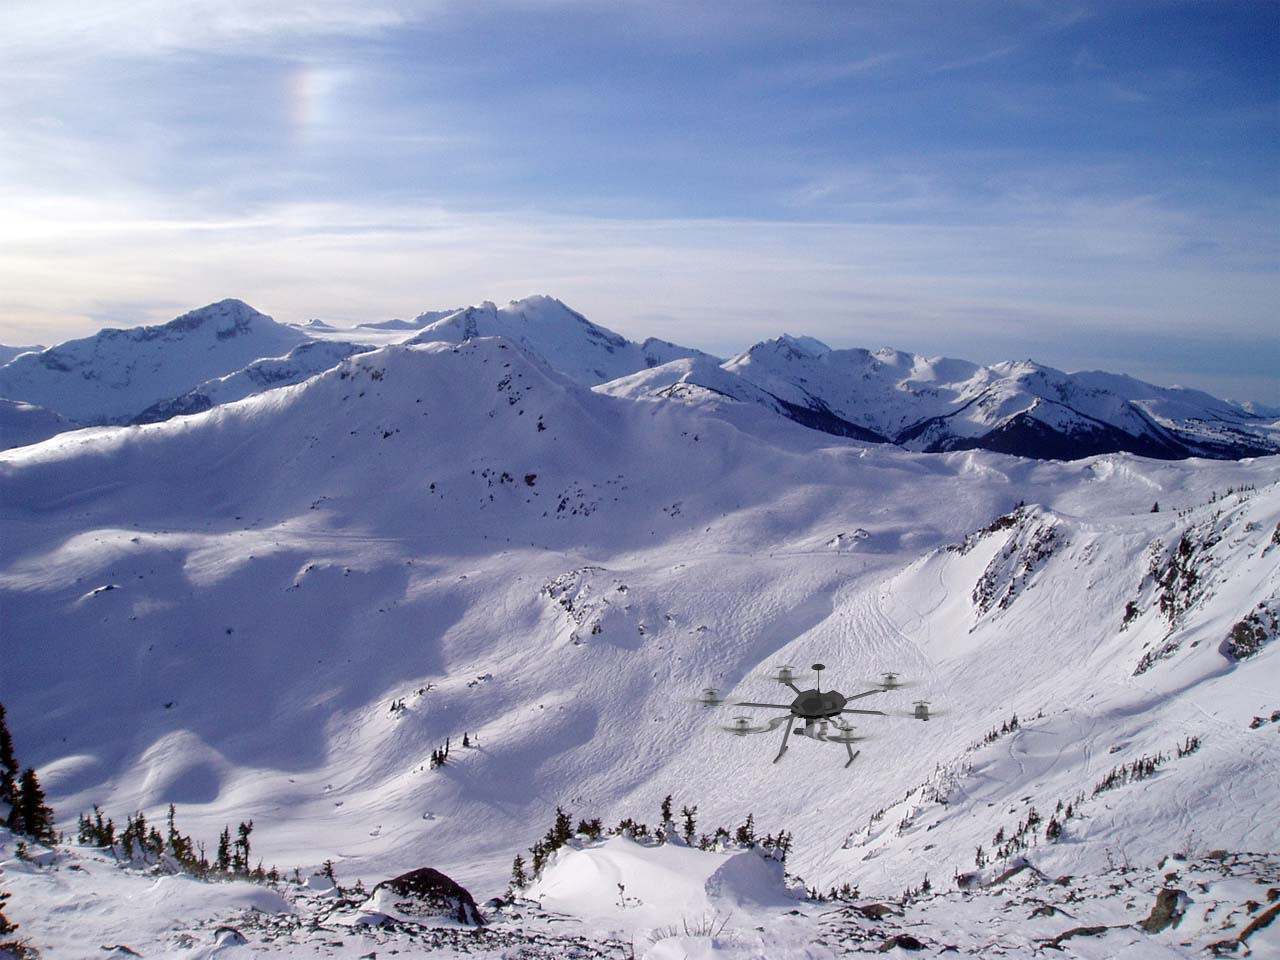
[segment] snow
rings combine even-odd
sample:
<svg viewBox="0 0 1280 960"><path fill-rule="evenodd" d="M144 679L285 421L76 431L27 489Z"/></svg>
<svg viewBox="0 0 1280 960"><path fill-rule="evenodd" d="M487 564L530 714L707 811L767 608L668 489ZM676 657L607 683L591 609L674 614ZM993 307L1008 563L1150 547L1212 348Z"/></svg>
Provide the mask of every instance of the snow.
<svg viewBox="0 0 1280 960"><path fill-rule="evenodd" d="M0 344L0 366L8 363L16 357L24 353L31 352L38 352L45 349L45 345L38 345L16 346Z"/></svg>
<svg viewBox="0 0 1280 960"><path fill-rule="evenodd" d="M545 910L569 914L605 925L625 922L630 933L670 923L673 919L730 913L739 909L793 909L796 900L783 882L782 865L753 850L733 850L714 854L678 845L642 845L620 835L597 845L562 850L537 883L523 894Z"/></svg>
<svg viewBox="0 0 1280 960"><path fill-rule="evenodd" d="M0 397L37 404L75 422L86 424L126 422L156 402L179 396L208 379L225 375L261 358L280 356L305 340L303 334L264 315L238 300L225 300L183 315L162 326L104 330L90 338L68 341L38 353L25 353L0 368Z"/></svg>
<svg viewBox="0 0 1280 960"><path fill-rule="evenodd" d="M1275 862L1240 863L1215 880L1208 852L1276 854L1280 835L1270 811L1279 774L1280 644L1238 661L1223 652L1232 625L1280 595L1280 459L1158 461L1117 453L1070 462L1038 461L975 450L930 455L823 434L694 381L716 377L760 391L712 359L681 358L593 388L507 339L477 335L359 352L308 379L157 424L77 430L0 453L0 591L6 644L0 691L21 760L37 766L64 829L95 802L117 818L177 803L180 826L211 844L225 824L254 819L255 857L307 874L331 858L344 885L432 865L467 886L481 903L505 890L512 857L539 839L559 805L584 818L654 820L663 797L698 806L699 832L754 816L759 831L795 834L787 869L821 890L850 882L867 898L895 898L928 875L937 895L906 906L896 927L790 899L772 864L750 851L649 847L619 838L562 851L530 894L543 902L502 914L504 931L567 930L602 944L616 933L640 937L638 955L826 955L814 941L832 924L876 950L890 934L914 930L930 942L1016 949L1084 923L1128 924L1123 931L1063 943L1082 956L1155 943L1136 930L1174 852L1188 852L1222 908L1185 935L1201 949L1252 874L1271 877ZM17 864L4 847L2 887L15 891L13 914L55 956L76 938L169 952L214 950L214 927L231 914L251 939L270 933L247 913L251 891L155 876L72 851L64 869ZM862 753L846 771L842 747L795 738L780 764L770 736L731 738L718 729L732 715L691 701L707 685L736 700L774 702L773 666L825 662L824 689L860 692L888 669L915 683L859 702L888 715L855 717ZM1073 920L1010 914L997 886L959 892L958 873L992 882L1021 855L1048 878L1037 898L1067 873L1087 887ZM1039 836L1025 850L979 871L974 849L1084 793L1059 842ZM723 938L647 935L696 911L735 915ZM1164 753L1153 777L1093 794L1111 768ZM1163 582L1185 534L1195 575L1168 610ZM266 913L318 917L320 891L285 891ZM402 933L353 933L337 956L362 956ZM923 371L910 355L880 353L848 361ZM587 334L566 362L583 375L598 339ZM937 716L925 724L909 717L913 700L928 699ZM171 923L180 913L196 940L179 949ZM450 738L450 763L432 771L427 758ZM612 907L618 881L643 905ZM295 930L292 950L324 950ZM984 743L1016 711L1021 725ZM1133 897L1108 894L1109 883L1134 884ZM140 936L116 941L131 917ZM544 303L572 331L582 324Z"/></svg>
<svg viewBox="0 0 1280 960"><path fill-rule="evenodd" d="M57 434L75 428L73 424L51 411L35 405L16 401L0 399L0 450L37 443Z"/></svg>
<svg viewBox="0 0 1280 960"><path fill-rule="evenodd" d="M591 386L680 358L709 356L698 351L651 338L640 345L593 323L555 298L539 295L512 302L500 308L490 301L466 308L430 324L408 343L457 342L478 337L504 337L542 358L555 369L576 382Z"/></svg>

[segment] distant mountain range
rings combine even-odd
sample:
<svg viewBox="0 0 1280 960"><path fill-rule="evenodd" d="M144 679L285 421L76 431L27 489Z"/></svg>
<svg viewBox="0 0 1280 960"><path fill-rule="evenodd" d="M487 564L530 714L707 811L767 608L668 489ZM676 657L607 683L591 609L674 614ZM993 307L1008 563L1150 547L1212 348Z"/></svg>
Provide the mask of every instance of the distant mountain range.
<svg viewBox="0 0 1280 960"><path fill-rule="evenodd" d="M759 343L729 361L652 337L639 344L596 324L553 297L534 296L499 307L491 301L457 310L424 312L412 321L392 320L342 329L317 319L303 325L280 324L238 300L225 300L191 312L161 326L103 330L94 336L18 355L0 368L0 397L18 404L0 409L0 431L6 447L28 443L76 426L152 422L192 413L310 378L354 354L389 344L457 343L485 337L503 337L572 381L613 396L647 402L759 405L808 428L843 437L924 452L982 449L1039 459L1076 459L1101 453L1128 452L1160 459L1236 459L1280 453L1280 425L1270 411L1221 400L1199 391L1155 386L1126 376L1094 371L1068 374L1027 360L984 366L962 360L924 357L893 350L834 349L813 338L785 336Z"/></svg>

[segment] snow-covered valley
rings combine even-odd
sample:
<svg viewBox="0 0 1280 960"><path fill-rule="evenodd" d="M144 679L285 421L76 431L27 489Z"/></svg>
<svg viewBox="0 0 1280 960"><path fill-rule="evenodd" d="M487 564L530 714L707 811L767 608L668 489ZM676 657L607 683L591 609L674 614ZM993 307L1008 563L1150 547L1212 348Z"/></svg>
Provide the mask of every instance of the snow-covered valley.
<svg viewBox="0 0 1280 960"><path fill-rule="evenodd" d="M211 844L225 825L253 819L255 858L307 877L330 859L344 886L433 866L484 901L505 893L514 857L539 840L560 806L577 818L657 823L664 796L697 809L695 834L753 819L761 833L793 835L785 870L730 843L712 851L579 838L555 856L523 902L488 909L515 940L434 944L440 952L571 956L570 946L515 941L570 930L606 955L822 957L878 948L905 932L934 952L1029 954L1074 927L1116 928L1059 942L1069 956L1192 956L1269 909L1280 839L1272 810L1280 783L1280 665L1274 639L1280 606L1280 458L1155 460L1120 452L1058 462L977 450L925 453L809 429L767 404L700 381L737 374L712 358L613 347L622 365L606 369L588 352L559 372L510 318L482 309L471 332L457 313L431 319L442 339L390 329L401 342L355 353L309 379L247 396L234 379L211 409L150 424L77 430L0 453L3 643L0 695L22 760L36 767L64 831L95 804L119 820L141 809L155 822L175 803L182 828ZM125 943L147 955L200 956L277 949L341 956L428 949L384 925L352 938L305 934L364 908L296 889L198 882L122 869L88 848L62 847L45 866L16 860L5 835L0 887L14 894L6 912L48 956L100 956L102 944ZM774 735L734 737L719 728L741 712L763 722L768 711L696 703L707 685L733 700L776 702L775 666L826 663L823 682L851 696L894 670L912 685L874 693L857 704L889 715L853 717L861 754L847 769L842 747L795 738L779 763ZM1164 885L1189 896L1186 926L1153 934L1137 928ZM718 938L651 935L709 914L731 918ZM241 916L249 907L300 920L296 935ZM1237 947L1261 956L1278 942L1267 927ZM171 397L246 367L210 368ZM802 900L847 886L851 901ZM929 723L910 717L916 700L930 701ZM871 902L891 905L879 919L857 911ZM248 942L216 935L226 921Z"/></svg>

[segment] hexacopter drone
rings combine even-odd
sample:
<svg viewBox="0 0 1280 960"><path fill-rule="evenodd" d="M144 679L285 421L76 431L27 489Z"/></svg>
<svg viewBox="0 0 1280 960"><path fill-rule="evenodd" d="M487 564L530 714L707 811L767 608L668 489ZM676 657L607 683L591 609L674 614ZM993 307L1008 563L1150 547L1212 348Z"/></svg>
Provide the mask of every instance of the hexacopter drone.
<svg viewBox="0 0 1280 960"><path fill-rule="evenodd" d="M882 716L901 715L928 722L931 716L928 701L915 701L911 713L895 714L886 711L850 708L847 703L875 694L890 691L903 686L896 673L885 673L882 680L871 689L847 697L836 690L821 691L820 676L826 665L816 662L811 666L817 675L814 689L801 690L795 683L796 675L792 667L783 664L771 678L797 694L791 704L784 704L732 701L730 706L788 710L786 715L775 717L761 726L753 726L750 716L736 716L732 725L721 728L732 734L742 736L766 733L784 727L782 745L773 763L779 762L787 750L792 732L816 741L844 744L849 757L844 767L851 765L861 751L853 751L852 744L864 740L842 716L848 714L877 715ZM725 702L713 687L704 689L697 701L705 706L719 706ZM794 721L801 721L804 726L794 726Z"/></svg>

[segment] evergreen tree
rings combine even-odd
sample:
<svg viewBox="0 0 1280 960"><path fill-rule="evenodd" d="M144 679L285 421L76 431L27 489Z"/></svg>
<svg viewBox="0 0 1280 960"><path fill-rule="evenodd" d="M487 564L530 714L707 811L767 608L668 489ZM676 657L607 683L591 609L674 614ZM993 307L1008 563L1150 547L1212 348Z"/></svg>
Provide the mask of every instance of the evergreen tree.
<svg viewBox="0 0 1280 960"><path fill-rule="evenodd" d="M236 873L249 873L250 855L250 838L253 828L253 820L239 823L237 839L234 844L233 869Z"/></svg>
<svg viewBox="0 0 1280 960"><path fill-rule="evenodd" d="M14 809L19 812L21 829L15 828L15 832L20 832L37 841L52 844L57 838L52 810L45 802L45 797L34 768L27 768L21 776L17 801Z"/></svg>
<svg viewBox="0 0 1280 960"><path fill-rule="evenodd" d="M525 862L522 856L517 854L513 861L510 888L512 892L525 889L528 883L528 878L525 872Z"/></svg>
<svg viewBox="0 0 1280 960"><path fill-rule="evenodd" d="M3 704L0 704L0 803L9 804L11 808L16 806L19 765L15 755L11 735L8 729Z"/></svg>
<svg viewBox="0 0 1280 960"><path fill-rule="evenodd" d="M549 837L552 849L557 849L565 844L572 836L572 821L570 815L561 808L557 806L555 821Z"/></svg>
<svg viewBox="0 0 1280 960"><path fill-rule="evenodd" d="M753 846L756 839L753 814L749 813L745 822L736 829L735 840L740 844Z"/></svg>
<svg viewBox="0 0 1280 960"><path fill-rule="evenodd" d="M13 933L18 929L18 925L11 922L4 916L4 905L9 900L11 895L5 891L0 891L0 937L6 936ZM5 943L0 943L0 948L7 946Z"/></svg>
<svg viewBox="0 0 1280 960"><path fill-rule="evenodd" d="M673 822L673 812L672 808L673 802L673 796L668 794L661 804L661 822L664 826Z"/></svg>
<svg viewBox="0 0 1280 960"><path fill-rule="evenodd" d="M215 860L215 868L220 872L225 873L229 872L231 867L230 838L229 827L225 827L220 837Z"/></svg>
<svg viewBox="0 0 1280 960"><path fill-rule="evenodd" d="M696 815L698 807L695 804L693 807L685 806L682 807L682 815L684 820L683 827L683 834L686 844L692 845L695 834Z"/></svg>
<svg viewBox="0 0 1280 960"><path fill-rule="evenodd" d="M1150 512L1152 513L1156 513L1160 512L1160 509L1158 501L1154 502Z"/></svg>

